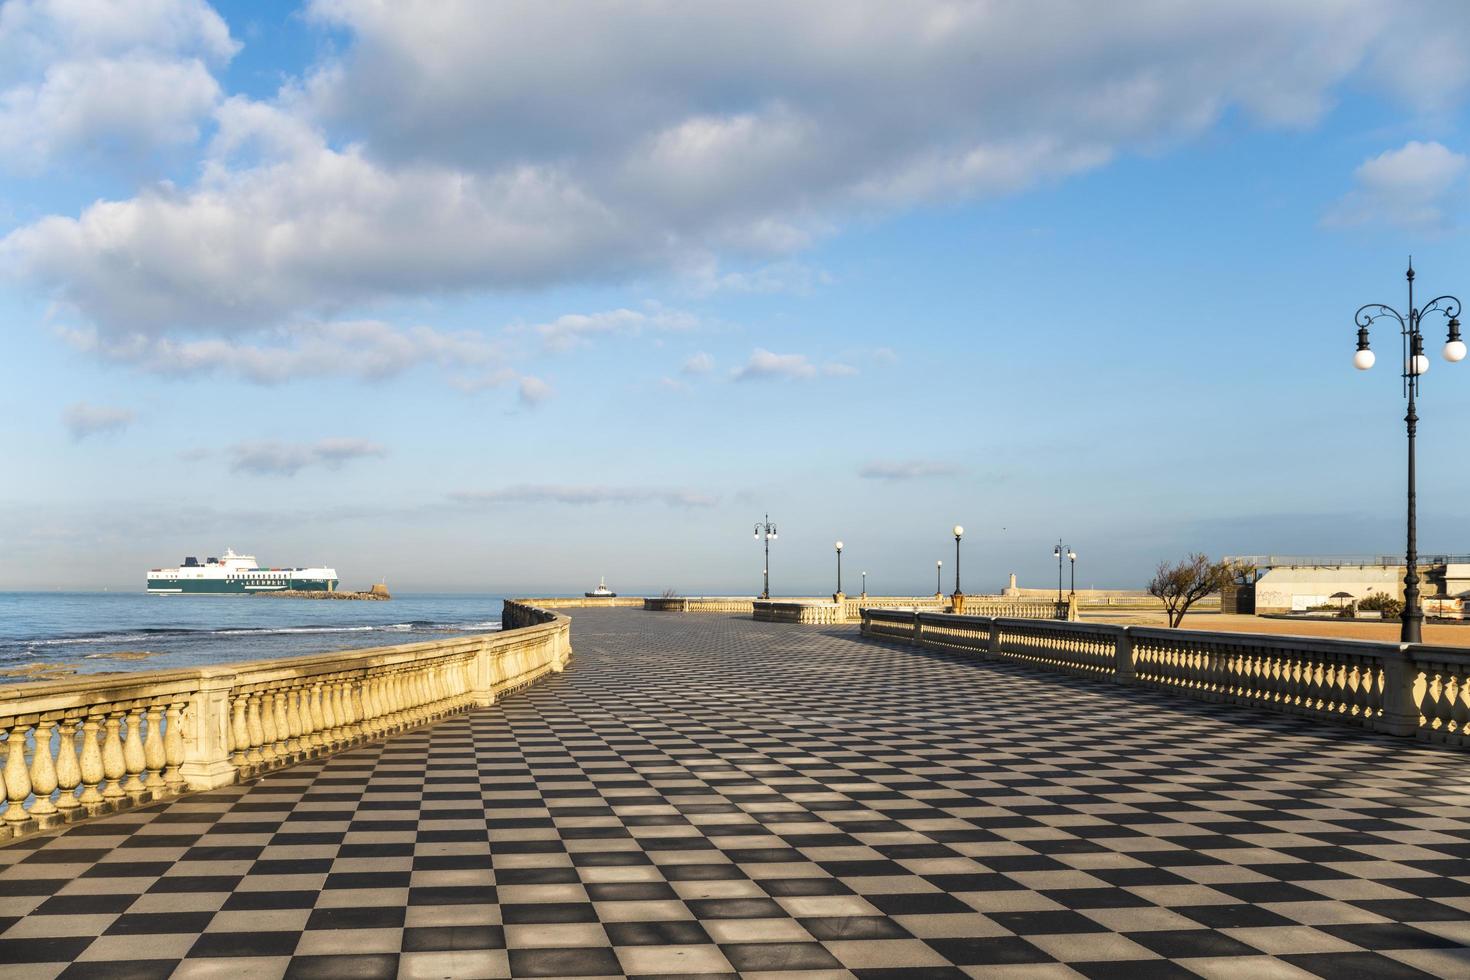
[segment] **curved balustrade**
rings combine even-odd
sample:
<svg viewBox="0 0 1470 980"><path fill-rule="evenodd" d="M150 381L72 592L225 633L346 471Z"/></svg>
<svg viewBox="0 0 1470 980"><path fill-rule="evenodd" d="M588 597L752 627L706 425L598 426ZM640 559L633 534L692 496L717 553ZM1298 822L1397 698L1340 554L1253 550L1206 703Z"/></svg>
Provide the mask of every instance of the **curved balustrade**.
<svg viewBox="0 0 1470 980"><path fill-rule="evenodd" d="M0 724L6 809L0 819L0 839L35 832L81 817L120 810L194 789L212 788L424 724L475 705L490 705L499 695L563 667L570 655L568 618L522 603L512 617L526 620L525 629L398 646L202 668L0 686Z"/></svg>
<svg viewBox="0 0 1470 980"><path fill-rule="evenodd" d="M1247 705L1399 735L1410 735L1456 747L1470 747L1470 651L1417 645L1256 634L1242 634L888 610L862 610L863 636L1014 660L1049 669L1161 689L1209 701Z"/></svg>

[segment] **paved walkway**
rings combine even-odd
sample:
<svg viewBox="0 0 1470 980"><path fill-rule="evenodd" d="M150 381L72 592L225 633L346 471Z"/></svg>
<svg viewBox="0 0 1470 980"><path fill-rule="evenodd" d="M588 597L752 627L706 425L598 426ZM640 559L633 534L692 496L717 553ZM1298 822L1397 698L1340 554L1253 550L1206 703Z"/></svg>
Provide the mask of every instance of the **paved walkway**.
<svg viewBox="0 0 1470 980"><path fill-rule="evenodd" d="M30 977L532 977L677 975L765 977L1127 977L1470 976L1470 755L1019 668L860 642L852 631L768 625L733 618L607 610L574 612L572 668L483 711L259 780L0 848L0 975Z"/></svg>

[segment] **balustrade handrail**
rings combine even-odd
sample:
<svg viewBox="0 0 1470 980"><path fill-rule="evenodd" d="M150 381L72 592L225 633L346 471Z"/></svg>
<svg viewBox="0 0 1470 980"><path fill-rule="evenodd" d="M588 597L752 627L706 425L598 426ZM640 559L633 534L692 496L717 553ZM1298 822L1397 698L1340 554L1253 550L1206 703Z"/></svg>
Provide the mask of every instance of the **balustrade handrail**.
<svg viewBox="0 0 1470 980"><path fill-rule="evenodd" d="M1039 667L1162 689L1198 698L1265 708L1470 749L1470 649L1367 640L1238 633L920 612L863 609L862 634L873 638L1014 660Z"/></svg>
<svg viewBox="0 0 1470 980"><path fill-rule="evenodd" d="M563 668L571 653L568 617L527 604L507 602L504 617L525 628L376 648L115 675L39 681L0 686L0 728L5 731L3 780L8 807L0 818L0 839L44 830L73 819L105 813L194 790L209 789L433 721L448 714L492 703L499 695Z"/></svg>

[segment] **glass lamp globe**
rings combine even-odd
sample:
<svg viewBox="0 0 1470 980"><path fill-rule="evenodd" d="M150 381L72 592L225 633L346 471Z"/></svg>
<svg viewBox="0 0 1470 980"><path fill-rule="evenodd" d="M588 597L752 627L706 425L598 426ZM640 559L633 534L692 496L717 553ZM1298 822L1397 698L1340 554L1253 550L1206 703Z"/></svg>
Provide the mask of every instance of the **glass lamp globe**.
<svg viewBox="0 0 1470 980"><path fill-rule="evenodd" d="M1368 370L1372 368L1376 361L1376 357L1373 351L1368 349L1357 350L1354 356L1353 361L1354 367L1359 370Z"/></svg>
<svg viewBox="0 0 1470 980"><path fill-rule="evenodd" d="M1429 368L1429 358L1423 354L1412 355L1410 362L1410 369L1409 373L1416 376L1426 374Z"/></svg>
<svg viewBox="0 0 1470 980"><path fill-rule="evenodd" d="M964 530L962 526L958 524L954 526L953 531L954 536L958 538L962 536L964 532Z"/></svg>
<svg viewBox="0 0 1470 980"><path fill-rule="evenodd" d="M938 567L942 567L942 560L937 560L936 562L936 566Z"/></svg>
<svg viewBox="0 0 1470 980"><path fill-rule="evenodd" d="M1075 552L1069 551L1067 555L1068 559L1072 561L1076 560L1077 556Z"/></svg>
<svg viewBox="0 0 1470 980"><path fill-rule="evenodd" d="M839 540L835 542L835 546L836 550L840 552L844 548L843 542Z"/></svg>
<svg viewBox="0 0 1470 980"><path fill-rule="evenodd" d="M1458 362L1464 359L1467 353L1467 348L1465 343L1461 340L1456 339L1446 343L1443 350L1443 355L1446 360L1450 362Z"/></svg>

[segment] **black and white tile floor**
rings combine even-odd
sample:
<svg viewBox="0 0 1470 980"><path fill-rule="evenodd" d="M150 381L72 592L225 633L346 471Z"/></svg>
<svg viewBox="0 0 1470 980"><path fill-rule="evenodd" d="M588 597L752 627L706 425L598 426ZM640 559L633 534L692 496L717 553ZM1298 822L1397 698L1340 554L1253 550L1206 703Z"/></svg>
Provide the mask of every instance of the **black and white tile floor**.
<svg viewBox="0 0 1470 980"><path fill-rule="evenodd" d="M1031 670L861 642L851 630L766 625L733 618L607 610L574 612L572 668L482 711L247 784L105 819L0 849L0 977L724 977L991 978L1110 977L1470 977L1470 755Z"/></svg>

